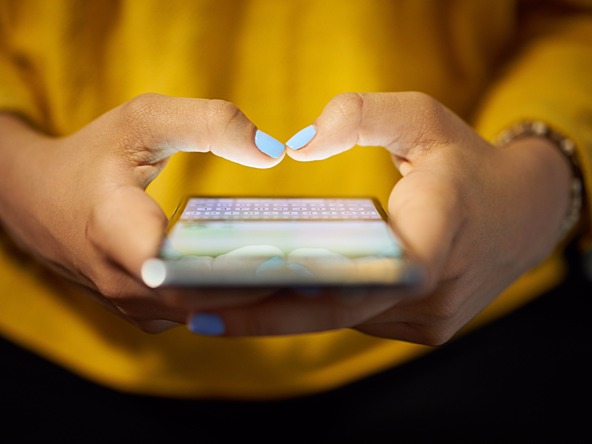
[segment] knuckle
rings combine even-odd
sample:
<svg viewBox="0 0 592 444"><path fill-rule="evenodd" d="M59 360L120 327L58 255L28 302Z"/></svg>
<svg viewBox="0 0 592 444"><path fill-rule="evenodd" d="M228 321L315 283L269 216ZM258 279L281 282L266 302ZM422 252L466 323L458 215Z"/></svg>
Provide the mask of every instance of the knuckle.
<svg viewBox="0 0 592 444"><path fill-rule="evenodd" d="M419 95L416 99L418 108L421 112L429 129L441 131L441 126L445 125L447 118L446 108L439 102L426 94L422 93L418 93Z"/></svg>
<svg viewBox="0 0 592 444"><path fill-rule="evenodd" d="M157 110L161 107L162 100L164 96L154 93L144 93L133 98L122 105L122 112L125 119L131 122L141 122L149 120L150 116L153 116Z"/></svg>
<svg viewBox="0 0 592 444"><path fill-rule="evenodd" d="M428 310L423 314L421 323L418 328L418 332L421 339L420 342L427 345L436 346L442 345L449 341L456 333L458 329L460 309L459 304L453 301L448 300L435 304L431 304Z"/></svg>
<svg viewBox="0 0 592 444"><path fill-rule="evenodd" d="M329 107L333 108L346 118L356 117L358 120L362 114L364 103L363 94L352 92L347 92L336 95L329 102Z"/></svg>
<svg viewBox="0 0 592 444"><path fill-rule="evenodd" d="M436 105L439 102L430 95L424 92L420 91L409 91L404 93L415 103L419 106L424 106L428 107Z"/></svg>
<svg viewBox="0 0 592 444"><path fill-rule="evenodd" d="M450 129L452 120L452 115L450 111L436 99L426 93L413 91L406 93L412 116L414 127L418 129L415 143L425 148L449 143L453 137Z"/></svg>
<svg viewBox="0 0 592 444"><path fill-rule="evenodd" d="M432 304L428 313L427 316L430 322L431 323L437 325L446 325L454 321L459 311L458 304L451 300L447 300L445 301L441 301L435 304Z"/></svg>
<svg viewBox="0 0 592 444"><path fill-rule="evenodd" d="M416 108L421 110L423 114L431 116L432 115L439 115L444 109L443 105L433 97L426 93L418 91L412 91L405 93L410 101Z"/></svg>
<svg viewBox="0 0 592 444"><path fill-rule="evenodd" d="M425 345L432 346L441 346L447 343L454 335L454 331L451 329L430 329L422 332L422 336L421 343Z"/></svg>
<svg viewBox="0 0 592 444"><path fill-rule="evenodd" d="M434 347L440 346L446 344L455 335L456 330L450 327L428 323L405 323L408 329L408 333L405 338L407 340L411 342Z"/></svg>
<svg viewBox="0 0 592 444"><path fill-rule="evenodd" d="M241 112L239 108L235 104L231 102L219 99L212 99L207 102L207 106L208 114L211 118L215 120L219 120L223 121L230 120L235 116Z"/></svg>
<svg viewBox="0 0 592 444"><path fill-rule="evenodd" d="M218 129L221 127L226 128L229 124L237 119L245 117L240 109L235 104L224 100L214 99L207 102L207 108L206 112L208 121L211 127Z"/></svg>
<svg viewBox="0 0 592 444"><path fill-rule="evenodd" d="M121 105L120 120L122 125L128 133L128 139L137 140L144 144L150 141L152 124L162 113L164 105L164 96L156 93L145 93L135 97Z"/></svg>
<svg viewBox="0 0 592 444"><path fill-rule="evenodd" d="M98 292L119 307L121 303L125 302L129 297L129 295L125 288L124 284L121 279L111 276L107 280L100 277L94 279L93 282Z"/></svg>
<svg viewBox="0 0 592 444"><path fill-rule="evenodd" d="M333 97L330 101L326 108L327 114L331 116L332 121L346 131L342 135L345 143L352 146L359 143L368 144L367 137L372 137L372 132L365 127L369 124L366 114L366 95L361 93L351 92L346 92Z"/></svg>
<svg viewBox="0 0 592 444"><path fill-rule="evenodd" d="M205 128L211 145L215 145L220 138L227 133L232 126L236 125L245 126L252 125L239 108L231 102L218 99L208 100L205 109Z"/></svg>

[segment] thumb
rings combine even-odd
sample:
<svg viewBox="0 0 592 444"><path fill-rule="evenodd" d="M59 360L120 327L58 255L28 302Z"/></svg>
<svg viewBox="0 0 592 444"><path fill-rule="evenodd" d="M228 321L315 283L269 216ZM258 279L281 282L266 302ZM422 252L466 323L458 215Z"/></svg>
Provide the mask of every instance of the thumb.
<svg viewBox="0 0 592 444"><path fill-rule="evenodd" d="M87 236L97 249L135 276L140 278L141 268L144 261L156 255L167 223L166 215L154 200L140 188L130 185L120 187L111 192L94 207L87 230Z"/></svg>
<svg viewBox="0 0 592 444"><path fill-rule="evenodd" d="M389 93L346 93L333 97L313 124L295 135L291 140L297 140L296 145L288 141L287 155L299 161L311 161L325 159L350 149L355 146L378 146L385 147L397 157L408 159L421 152L422 147L440 142L447 143L455 133L454 129L461 123L460 119L438 102L426 94L415 92L393 92ZM301 140L306 133L307 140Z"/></svg>
<svg viewBox="0 0 592 444"><path fill-rule="evenodd" d="M313 125L316 132L309 142L298 149L288 149L288 156L300 161L310 161L324 159L345 151L355 146L382 146L390 151L403 177L397 183L391 195L388 206L391 219L396 228L425 266L429 281L435 282L444 268L446 259L450 254L456 235L461 228L464 213L456 181L451 179L446 152L435 148L449 147L461 137L466 137L466 123L434 99L422 93L412 92L393 93L348 93L337 96L330 101Z"/></svg>
<svg viewBox="0 0 592 444"><path fill-rule="evenodd" d="M276 165L282 160L284 153L284 145L257 128L235 104L221 100L214 100L173 97L155 94L143 94L113 109L95 121L100 134L112 134L111 146L130 161L132 167L156 166L160 169L168 157L177 152L209 152L226 159L247 166L259 168L268 168ZM147 171L146 177L155 176L154 171Z"/></svg>

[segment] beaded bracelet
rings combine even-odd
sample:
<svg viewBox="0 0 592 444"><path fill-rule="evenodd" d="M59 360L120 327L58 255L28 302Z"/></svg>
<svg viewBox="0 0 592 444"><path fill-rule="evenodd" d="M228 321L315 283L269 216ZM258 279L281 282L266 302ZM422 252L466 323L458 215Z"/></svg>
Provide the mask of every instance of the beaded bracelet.
<svg viewBox="0 0 592 444"><path fill-rule="evenodd" d="M531 136L535 136L544 137L552 142L566 158L570 164L572 172L571 185L570 189L571 195L570 203L568 210L561 226L561 239L565 236L573 229L580 219L584 202L583 174L577 156L575 143L564 135L554 130L544 122L538 121L524 121L506 129L497 137L494 143L498 146L503 146L516 139Z"/></svg>

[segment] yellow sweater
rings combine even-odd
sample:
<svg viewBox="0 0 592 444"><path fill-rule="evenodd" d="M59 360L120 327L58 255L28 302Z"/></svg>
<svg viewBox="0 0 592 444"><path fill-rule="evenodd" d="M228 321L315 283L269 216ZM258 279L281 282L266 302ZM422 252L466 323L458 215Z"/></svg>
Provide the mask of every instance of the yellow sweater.
<svg viewBox="0 0 592 444"><path fill-rule="evenodd" d="M525 2L517 15L519 1L431 0L308 0L92 1L0 0L0 108L21 114L55 136L71 133L111 108L143 92L155 92L169 95L224 99L236 103L259 128L282 141L312 122L332 95L348 91L386 91L419 90L431 94L474 125L484 137L491 138L508 125L525 118L546 120L576 140L588 182L592 177L592 1L572 1L564 12L549 7L534 9L539 2ZM372 337L348 330L288 337L227 339L198 337L179 327L159 335L146 334L103 309L69 283L32 264L4 242L0 252L0 333L40 354L92 380L126 391L188 397L269 398L303 394L330 388L405 362L431 350L427 347ZM148 191L169 215L185 192L212 194L345 195L370 193L385 203L398 174L382 148L356 148L335 158L313 163L298 163L287 159L271 170L255 170L206 154L176 154ZM472 328L506 313L558 282L563 273L563 264L557 255L519 280L466 328Z"/></svg>

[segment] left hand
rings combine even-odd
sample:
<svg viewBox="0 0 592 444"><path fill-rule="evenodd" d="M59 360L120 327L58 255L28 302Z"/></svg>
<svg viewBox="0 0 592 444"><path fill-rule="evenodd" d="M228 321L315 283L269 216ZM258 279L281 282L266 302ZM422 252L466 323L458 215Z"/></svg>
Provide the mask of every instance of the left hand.
<svg viewBox="0 0 592 444"><path fill-rule="evenodd" d="M248 305L199 313L193 320L205 317L216 320L216 334L232 336L279 335L351 328L373 335L432 345L443 344L497 297L502 291L522 274L546 258L559 240L559 228L567 210L569 191L569 167L555 146L544 139L533 137L516 141L504 148L495 148L446 107L423 93L400 93L342 94L330 101L315 123L316 136L300 150L288 150L289 156L300 161L320 160L340 153L354 146L382 146L389 150L402 178L392 191L388 207L392 220L424 265L427 272L425 284L412 293L386 289L357 292L335 290L313 297L292 292L267 298Z"/></svg>

